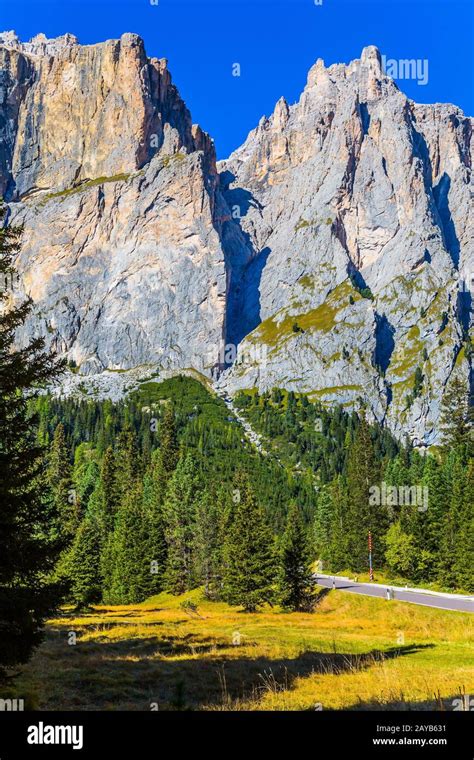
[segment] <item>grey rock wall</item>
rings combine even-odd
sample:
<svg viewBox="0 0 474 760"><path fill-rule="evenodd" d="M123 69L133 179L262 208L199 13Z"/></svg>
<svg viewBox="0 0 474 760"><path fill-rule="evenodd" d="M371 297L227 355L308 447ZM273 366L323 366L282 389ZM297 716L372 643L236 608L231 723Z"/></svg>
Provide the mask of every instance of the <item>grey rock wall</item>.
<svg viewBox="0 0 474 760"><path fill-rule="evenodd" d="M341 403L350 408L366 404L372 416L424 446L437 440L441 398L454 373L470 378L469 344L474 284L472 153L472 120L451 104L421 105L411 102L383 72L379 50L370 46L352 64L327 67L318 59L298 103L289 106L282 97L269 118L263 117L242 146L217 167L212 139L193 123L163 60L147 57L142 40L132 33L97 45L81 46L72 34L51 41L41 35L24 44L11 32L0 34L0 190L8 204L10 221L24 225L23 248L16 264L21 279L12 297L33 296L35 311L17 337L21 344L40 333L49 345L75 362L83 375L152 365L165 372L190 368L216 379L222 393L256 385L261 391L278 385L304 392L326 403ZM238 347L238 359L225 369L221 349L226 343ZM422 371L422 383L415 385L415 373Z"/></svg>

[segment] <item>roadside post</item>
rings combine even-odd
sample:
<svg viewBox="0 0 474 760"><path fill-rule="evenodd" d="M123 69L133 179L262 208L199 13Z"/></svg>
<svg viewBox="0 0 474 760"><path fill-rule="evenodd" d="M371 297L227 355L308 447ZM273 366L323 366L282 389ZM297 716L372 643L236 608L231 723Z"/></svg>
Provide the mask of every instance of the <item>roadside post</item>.
<svg viewBox="0 0 474 760"><path fill-rule="evenodd" d="M369 575L370 581L374 580L373 568L372 563L372 535L370 530L368 536L369 558Z"/></svg>

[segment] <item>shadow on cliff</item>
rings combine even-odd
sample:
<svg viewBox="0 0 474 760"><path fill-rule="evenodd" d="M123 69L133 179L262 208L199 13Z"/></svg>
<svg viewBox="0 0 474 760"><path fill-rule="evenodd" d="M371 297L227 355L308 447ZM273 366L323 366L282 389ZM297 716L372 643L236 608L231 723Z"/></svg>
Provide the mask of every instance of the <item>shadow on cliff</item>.
<svg viewBox="0 0 474 760"><path fill-rule="evenodd" d="M449 193L451 185L451 178L447 173L443 173L437 184L433 188L433 195L440 219L441 219L445 244L455 266L458 267L460 258L460 244L456 232L449 204Z"/></svg>
<svg viewBox="0 0 474 760"><path fill-rule="evenodd" d="M375 340L376 338L375 357L376 364L384 374L389 366L391 357L395 347L395 342L394 337L395 329L388 319L385 314L380 314L376 312L375 317L376 323Z"/></svg>
<svg viewBox="0 0 474 760"><path fill-rule="evenodd" d="M261 320L261 308L260 287L262 274L271 251L268 246L258 251L254 246L251 236L242 228L241 221L252 208L261 213L263 207L250 191L240 187L230 188L231 183L237 178L231 171L225 171L220 174L220 187L222 195L229 209L231 218L224 221L218 230L225 256L227 271L227 294L225 342L237 346L247 334L257 327Z"/></svg>
<svg viewBox="0 0 474 760"><path fill-rule="evenodd" d="M433 169L428 146L424 135L413 127L413 147L414 155L422 160L423 172L425 188L428 198L432 192L435 207L438 213L439 222L439 226L442 232L445 246L456 268L459 266L460 254L460 246L452 216L449 203L449 193L451 186L451 178L446 172L442 175L436 185L432 185Z"/></svg>

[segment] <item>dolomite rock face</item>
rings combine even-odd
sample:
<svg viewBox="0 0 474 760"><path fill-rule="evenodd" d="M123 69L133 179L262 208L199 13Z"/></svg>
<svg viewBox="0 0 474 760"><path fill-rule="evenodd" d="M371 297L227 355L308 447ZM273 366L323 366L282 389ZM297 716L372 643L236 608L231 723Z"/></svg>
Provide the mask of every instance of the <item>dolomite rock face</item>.
<svg viewBox="0 0 474 760"><path fill-rule="evenodd" d="M77 364L84 375L107 369L128 369L151 363L164 369L193 367L208 373L223 336L226 305L226 278L224 254L213 218L224 203L218 196L214 149L211 140L193 122L166 69L166 60L147 59L141 39L129 33L117 40L82 48L71 34L52 41L40 35L24 45L11 33L0 36L0 55L2 74L2 137L0 182L9 205L11 223L24 225L23 248L16 264L21 280L13 296L21 300L27 293L34 299L35 311L17 337L22 344L33 335L43 335L47 344Z"/></svg>
<svg viewBox="0 0 474 760"><path fill-rule="evenodd" d="M470 376L465 346L470 317L473 262L472 120L450 105L419 106L408 100L382 69L379 50L369 46L350 66L336 65L326 69L320 59L310 71L304 92L295 106L280 99L271 118L263 118L241 148L219 165L225 197L253 247L253 259L239 270L240 289L236 295L235 315L247 312L247 323L256 328L240 343L238 361L219 381L230 392L254 383L263 390L279 385L309 392L317 399L355 406L362 400L377 419L386 421L399 435L407 432L416 443L425 444L436 440L440 401L454 371ZM423 384L414 391L417 366L423 374Z"/></svg>
<svg viewBox="0 0 474 760"><path fill-rule="evenodd" d="M144 172L122 181L107 182L63 197L14 204L12 222L25 225L23 250L17 264L22 276L23 288L35 301L35 312L20 335L25 341L33 334L41 334L52 347L75 362L86 375L105 369L127 369L151 363L164 367L189 367L205 370L206 346L217 346L222 334L225 310L225 267L219 238L213 226L211 201L206 184L203 153L196 152L186 156L171 159L166 166L158 157L151 161Z"/></svg>
<svg viewBox="0 0 474 760"><path fill-rule="evenodd" d="M171 81L165 60L147 59L142 40L135 34L124 34L121 39L90 46L80 46L74 36L69 35L49 41L42 34L23 45L11 34L0 36L0 68L2 72L3 103L10 107L13 120L5 147L4 167L0 180L3 191L8 199L16 200L35 192L47 190L56 192L85 180L111 176L143 167L156 152L175 152L182 147L191 152L196 146L189 114Z"/></svg>
<svg viewBox="0 0 474 760"><path fill-rule="evenodd" d="M290 106L282 97L270 118L263 118L241 148L216 167L213 142L191 119L163 60L147 57L142 40L133 34L92 46L81 46L72 34L50 41L41 34L26 44L9 31L0 35L0 190L8 204L10 221L24 225L23 246L16 265L20 278L12 297L33 296L35 311L17 337L21 344L36 334L77 364L82 375L147 366L163 372L191 369L217 377L217 388L225 393L256 386L262 391L277 386L304 392L325 403L341 403L350 408L365 404L371 415L422 446L437 441L441 398L454 373L470 378L468 343L474 275L472 156L472 121L452 105L416 105L383 73L378 49L367 47L358 61L326 68L320 59L312 68L299 102ZM219 352L223 343L238 345L238 359L224 371Z"/></svg>

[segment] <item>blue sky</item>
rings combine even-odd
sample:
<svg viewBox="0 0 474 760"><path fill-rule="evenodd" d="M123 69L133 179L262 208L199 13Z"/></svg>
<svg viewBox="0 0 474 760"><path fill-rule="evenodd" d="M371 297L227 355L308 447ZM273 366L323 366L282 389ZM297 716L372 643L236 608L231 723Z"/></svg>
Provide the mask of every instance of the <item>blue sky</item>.
<svg viewBox="0 0 474 760"><path fill-rule="evenodd" d="M148 54L168 58L171 74L196 121L215 138L219 158L223 158L240 145L263 114L270 114L278 98L283 94L290 103L296 101L305 84L307 71L319 56L327 63L347 62L359 56L364 45L375 44L390 59L428 59L429 77L426 86L408 79L398 85L417 102L453 102L470 115L474 115L473 0L323 0L320 6L313 0L157 0L109 0L18 0L8 3L3 0L0 25L3 30L14 29L24 41L41 31L51 37L70 31L77 35L81 43L88 44L116 37L127 31L138 33L144 38ZM241 77L232 76L233 63L240 63Z"/></svg>

